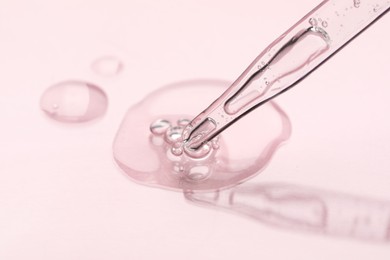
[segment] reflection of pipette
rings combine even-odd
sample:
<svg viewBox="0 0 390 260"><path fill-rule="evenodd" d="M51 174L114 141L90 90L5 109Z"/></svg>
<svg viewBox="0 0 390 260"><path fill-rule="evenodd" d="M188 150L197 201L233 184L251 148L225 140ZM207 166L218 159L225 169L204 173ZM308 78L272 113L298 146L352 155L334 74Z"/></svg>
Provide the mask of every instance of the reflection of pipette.
<svg viewBox="0 0 390 260"><path fill-rule="evenodd" d="M187 200L198 205L220 209L250 217L257 221L277 227L297 230L316 232L326 235L353 238L376 242L390 242L390 202L385 200L379 200L338 193L281 183L264 183L260 184L246 183L227 190L217 191L212 193L190 192L183 193Z"/></svg>
<svg viewBox="0 0 390 260"><path fill-rule="evenodd" d="M262 52L233 84L215 101L205 110L192 120L184 130L183 135L187 148L197 149L207 142L211 140L240 118L259 106L290 88L296 84L330 57L337 51L390 9L390 0L325 0L310 12Z"/></svg>

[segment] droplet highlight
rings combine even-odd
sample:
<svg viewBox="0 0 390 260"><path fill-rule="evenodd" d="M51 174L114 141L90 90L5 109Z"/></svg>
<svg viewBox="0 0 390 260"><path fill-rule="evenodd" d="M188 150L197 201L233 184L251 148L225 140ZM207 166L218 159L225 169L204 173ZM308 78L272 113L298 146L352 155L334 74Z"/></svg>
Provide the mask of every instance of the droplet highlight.
<svg viewBox="0 0 390 260"><path fill-rule="evenodd" d="M41 97L40 104L41 109L51 118L57 121L69 123L78 123L90 121L104 115L108 106L108 100L106 95L101 88L94 84L82 81L64 81L50 87L45 91Z"/></svg>

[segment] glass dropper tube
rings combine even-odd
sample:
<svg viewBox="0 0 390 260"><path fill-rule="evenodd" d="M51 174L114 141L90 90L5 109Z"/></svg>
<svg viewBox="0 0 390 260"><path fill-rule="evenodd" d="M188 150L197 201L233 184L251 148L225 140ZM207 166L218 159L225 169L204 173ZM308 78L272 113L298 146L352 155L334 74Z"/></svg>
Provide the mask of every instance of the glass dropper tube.
<svg viewBox="0 0 390 260"><path fill-rule="evenodd" d="M215 101L188 124L183 133L184 144L186 148L195 150L199 148L205 143L211 140L239 119L254 109L294 86L328 59L365 29L388 11L390 7L390 0L325 0L316 7L278 38L267 47L249 66L233 84Z"/></svg>

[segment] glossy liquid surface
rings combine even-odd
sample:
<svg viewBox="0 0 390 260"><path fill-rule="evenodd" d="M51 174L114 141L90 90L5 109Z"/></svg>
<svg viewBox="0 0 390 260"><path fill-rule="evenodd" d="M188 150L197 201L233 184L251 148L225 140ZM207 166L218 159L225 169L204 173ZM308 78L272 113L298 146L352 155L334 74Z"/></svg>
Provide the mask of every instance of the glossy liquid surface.
<svg viewBox="0 0 390 260"><path fill-rule="evenodd" d="M291 127L289 119L279 106L272 102L265 104L263 108L255 111L228 130L218 139L203 147L197 155L186 152L175 150L175 140L180 137L184 127L200 109L208 104L225 89L230 85L227 81L197 80L178 83L164 87L152 93L139 103L128 110L117 133L113 146L115 160L120 167L131 179L142 184L177 190L215 190L232 186L258 174L265 167L280 144L289 138L291 131Z"/></svg>

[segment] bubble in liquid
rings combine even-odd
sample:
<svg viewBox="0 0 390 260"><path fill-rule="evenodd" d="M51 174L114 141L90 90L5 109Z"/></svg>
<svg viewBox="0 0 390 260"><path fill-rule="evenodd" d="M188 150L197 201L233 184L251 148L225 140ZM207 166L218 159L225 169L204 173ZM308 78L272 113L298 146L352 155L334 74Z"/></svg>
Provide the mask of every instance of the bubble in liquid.
<svg viewBox="0 0 390 260"><path fill-rule="evenodd" d="M328 25L327 21L323 21L322 24L322 25L325 29Z"/></svg>
<svg viewBox="0 0 390 260"><path fill-rule="evenodd" d="M209 166L203 165L201 166L195 166L190 169L187 174L188 178L191 180L198 181L206 179L210 174L211 170Z"/></svg>
<svg viewBox="0 0 390 260"><path fill-rule="evenodd" d="M178 126L182 126L183 127L187 126L190 122L190 120L188 119L181 119L177 121L178 125Z"/></svg>
<svg viewBox="0 0 390 260"><path fill-rule="evenodd" d="M354 0L354 7L359 8L360 6L361 1L359 0Z"/></svg>
<svg viewBox="0 0 390 260"><path fill-rule="evenodd" d="M106 112L108 104L108 100L106 95L100 87L90 83L82 81L64 81L49 87L43 94L40 101L40 108L51 118L58 121L72 123L79 123L92 120L102 116Z"/></svg>
<svg viewBox="0 0 390 260"><path fill-rule="evenodd" d="M317 26L317 20L314 18L310 18L309 21L309 23L313 26Z"/></svg>
<svg viewBox="0 0 390 260"><path fill-rule="evenodd" d="M176 83L162 88L150 94L141 102L129 109L124 118L114 141L113 148L115 161L126 174L137 183L176 191L193 190L212 191L233 186L260 173L268 163L280 144L287 140L291 132L290 122L286 114L272 101L263 105L262 109L257 110L239 121L235 126L226 130L221 138L217 137L195 150L190 149L183 140L183 129L185 124L199 112L199 108L205 107L213 101L214 97L226 90L226 86L231 82L209 80L196 80ZM164 135L155 135L149 131L150 125L157 119L164 119L172 123ZM198 102L191 102L182 97L190 97ZM253 122L264 122L264 124L253 124ZM204 93L209 93L205 97ZM266 123L266 128L262 127Z"/></svg>
<svg viewBox="0 0 390 260"><path fill-rule="evenodd" d="M218 136L214 138L211 142L212 147L214 150L218 150L220 146L218 142L219 139Z"/></svg>
<svg viewBox="0 0 390 260"><path fill-rule="evenodd" d="M183 142L181 141L176 141L176 142L172 144L171 150L172 154L175 154L173 155L179 156L183 154ZM177 138L175 139L178 140L181 136Z"/></svg>
<svg viewBox="0 0 390 260"><path fill-rule="evenodd" d="M205 144L196 150L190 149L189 147L185 146L184 145L184 150L187 155L192 158L203 158L210 154L211 150L212 152L212 146L211 148L209 144Z"/></svg>
<svg viewBox="0 0 390 260"><path fill-rule="evenodd" d="M179 156L183 154L183 149L180 147L172 147L171 150L172 154L177 155L175 156Z"/></svg>
<svg viewBox="0 0 390 260"><path fill-rule="evenodd" d="M178 126L173 126L175 127L170 127L167 131L165 137L167 142L171 144L177 143L182 136L183 128Z"/></svg>
<svg viewBox="0 0 390 260"><path fill-rule="evenodd" d="M122 71L123 67L123 63L116 57L112 56L106 56L100 58L96 60L92 63L91 68L94 72L102 76L114 76L118 74Z"/></svg>
<svg viewBox="0 0 390 260"><path fill-rule="evenodd" d="M150 131L155 135L161 135L165 134L166 131L170 128L171 124L168 120L163 119L159 119L155 121L150 125Z"/></svg>

